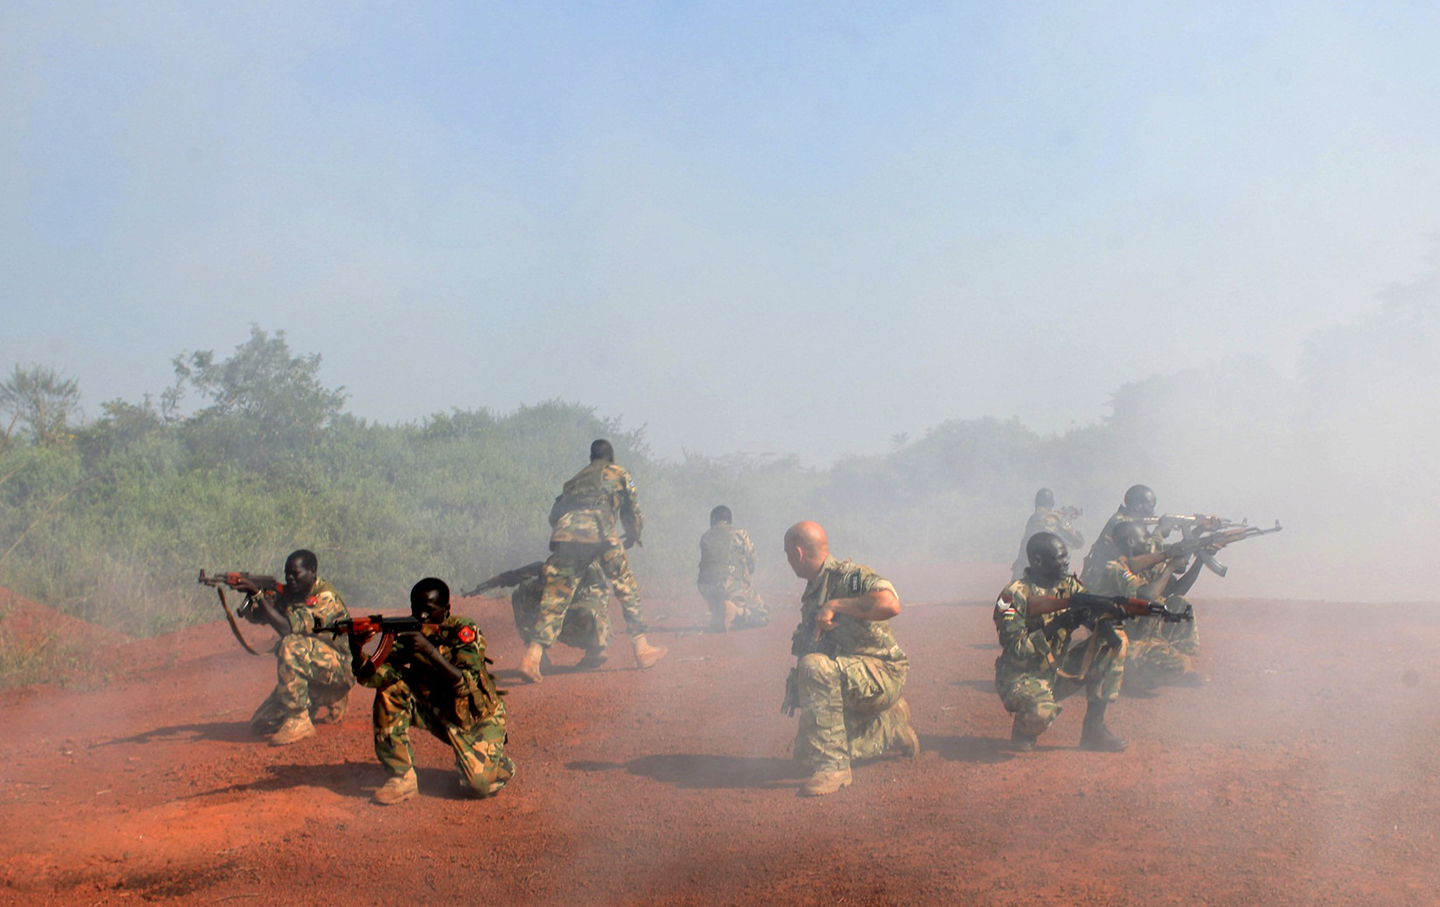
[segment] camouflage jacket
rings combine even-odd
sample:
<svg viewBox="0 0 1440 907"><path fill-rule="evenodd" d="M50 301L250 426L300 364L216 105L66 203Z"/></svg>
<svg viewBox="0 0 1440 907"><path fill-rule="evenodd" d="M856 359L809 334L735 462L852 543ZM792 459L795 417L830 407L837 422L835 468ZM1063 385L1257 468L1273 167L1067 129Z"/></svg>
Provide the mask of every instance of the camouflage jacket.
<svg viewBox="0 0 1440 907"><path fill-rule="evenodd" d="M551 543L620 544L618 527L623 526L626 535L639 542L644 518L638 503L638 494L629 473L621 466L607 460L592 460L590 464L565 483L562 493L556 498L549 515L549 522L553 528Z"/></svg>
<svg viewBox="0 0 1440 907"><path fill-rule="evenodd" d="M1077 552L1084 544L1084 536L1061 512L1048 508L1038 507L1028 520L1023 533L1017 558L1012 565L1012 579L1019 579L1028 565L1026 546L1032 536L1041 532L1050 532L1060 537L1070 552Z"/></svg>
<svg viewBox="0 0 1440 907"><path fill-rule="evenodd" d="M819 610L829 599L857 597L880 590L895 592L894 586L867 567L829 556L823 563L819 573L808 583L801 600L801 621L792 637L792 653L799 657L816 651L832 656L865 656L883 660L898 668L908 667L908 658L894 638L888 621L866 621L849 615L837 614L834 619L834 626L815 641L816 616Z"/></svg>
<svg viewBox="0 0 1440 907"><path fill-rule="evenodd" d="M1058 597L1085 589L1075 576L1066 576L1053 586L1042 586L1033 580L1028 568L1023 577L1007 585L995 603L993 617L1002 651L996 662L997 678L1004 679L1020 675L1037 674L1053 677L1071 641L1072 630L1056 628L1048 638L1044 629L1064 611L1032 616L1028 613L1027 602L1032 595Z"/></svg>
<svg viewBox="0 0 1440 907"><path fill-rule="evenodd" d="M1108 563L1121 556L1122 552L1114 545L1112 534L1114 529L1121 524L1135 519L1122 505L1104 526L1084 559L1080 576L1083 583L1089 584L1098 581Z"/></svg>
<svg viewBox="0 0 1440 907"><path fill-rule="evenodd" d="M710 528L702 537L700 544L701 556L697 581L700 585L717 584L731 578L741 580L747 579L755 568L756 558L753 543L745 530L734 527L727 523L720 523Z"/></svg>
<svg viewBox="0 0 1440 907"><path fill-rule="evenodd" d="M1164 575L1173 566L1166 562L1162 562L1144 570L1132 570L1130 566L1130 558L1121 556L1108 561L1094 577L1094 581L1086 586L1090 591L1105 595L1122 595L1126 597L1136 597L1145 588ZM1147 547L1151 553L1158 552L1163 546L1162 540L1153 537Z"/></svg>
<svg viewBox="0 0 1440 907"><path fill-rule="evenodd" d="M316 634L314 630L317 619L323 627L350 616L339 592L329 583L322 579L317 579L308 596L302 599L281 593L275 597L275 609L289 624L288 634L314 636L323 644L332 648L342 656L342 663L348 664L350 657L348 646L343 637L329 634ZM253 610L248 618L255 622L262 620Z"/></svg>
<svg viewBox="0 0 1440 907"><path fill-rule="evenodd" d="M402 637L398 637L385 661L370 676L359 679L364 686L380 688L403 680L421 704L466 728L503 710L495 682L487 667L486 642L474 621L452 614L436 628L427 630L424 634L444 658L460 670L464 678L456 685L446 674L429 663L428 659Z"/></svg>

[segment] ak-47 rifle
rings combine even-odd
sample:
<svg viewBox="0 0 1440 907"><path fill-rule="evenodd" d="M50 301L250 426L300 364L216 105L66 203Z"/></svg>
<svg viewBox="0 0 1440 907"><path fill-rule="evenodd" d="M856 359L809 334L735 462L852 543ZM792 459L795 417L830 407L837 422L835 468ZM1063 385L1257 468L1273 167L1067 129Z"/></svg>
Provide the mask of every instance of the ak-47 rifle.
<svg viewBox="0 0 1440 907"><path fill-rule="evenodd" d="M1277 520L1271 529L1248 525L1248 521L1235 522L1213 517L1168 516L1148 519L1177 520L1174 524L1181 527L1182 537L1179 541L1165 545L1161 550L1147 555L1139 555L1129 559L1132 569L1147 569L1159 563L1196 556L1207 569L1222 577L1227 575L1229 568L1215 560L1214 554L1222 548L1244 539L1278 532L1284 529ZM1177 522L1185 519L1196 519L1194 523ZM1214 529L1200 528L1209 525L1218 526Z"/></svg>
<svg viewBox="0 0 1440 907"><path fill-rule="evenodd" d="M1059 509L1059 512L1062 518L1066 521L1072 522L1083 515L1083 508L1076 506L1068 505Z"/></svg>
<svg viewBox="0 0 1440 907"><path fill-rule="evenodd" d="M366 666L373 671L386 660L392 648L397 634L422 631L439 625L425 623L412 616L388 617L381 615L372 615L367 617L345 618L326 625L317 617L313 629L316 634L330 633L336 637L343 635L359 638L362 646L375 636L380 635L380 641L374 651L366 660Z"/></svg>
<svg viewBox="0 0 1440 907"><path fill-rule="evenodd" d="M470 597L482 594L493 589L515 586L540 576L545 561L537 561L527 565L497 574L469 591L461 593L461 597Z"/></svg>
<svg viewBox="0 0 1440 907"><path fill-rule="evenodd" d="M232 633L246 651L253 655L262 654L248 644L238 626L235 613L231 610L225 597L223 587L238 589L243 580L255 586L263 594L284 592L284 586L274 576L235 571L207 575L201 568L197 583L215 588ZM247 618L252 608L251 599L248 598L239 610L239 616Z"/></svg>
<svg viewBox="0 0 1440 907"><path fill-rule="evenodd" d="M1122 596L1110 596L1084 592L1075 592L1061 596L1030 595L1026 600L1026 610L1029 615L1041 615L1063 610L1075 611L1082 616L1084 624L1092 627L1101 620L1123 620L1128 617L1159 616L1166 622L1193 621L1193 609L1188 607L1181 611L1171 611L1162 603ZM1013 603L1013 597L1008 590L1000 595L1001 601L1007 604Z"/></svg>

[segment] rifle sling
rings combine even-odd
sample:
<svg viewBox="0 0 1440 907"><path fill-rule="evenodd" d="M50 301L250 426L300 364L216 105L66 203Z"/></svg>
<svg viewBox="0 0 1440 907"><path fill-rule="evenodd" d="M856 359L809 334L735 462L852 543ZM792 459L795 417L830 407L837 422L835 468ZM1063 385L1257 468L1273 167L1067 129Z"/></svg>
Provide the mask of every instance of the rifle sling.
<svg viewBox="0 0 1440 907"><path fill-rule="evenodd" d="M253 655L259 656L261 653L252 648L244 638L238 626L237 620L229 607L222 588L216 585L216 591L231 630L236 639L246 651Z"/></svg>

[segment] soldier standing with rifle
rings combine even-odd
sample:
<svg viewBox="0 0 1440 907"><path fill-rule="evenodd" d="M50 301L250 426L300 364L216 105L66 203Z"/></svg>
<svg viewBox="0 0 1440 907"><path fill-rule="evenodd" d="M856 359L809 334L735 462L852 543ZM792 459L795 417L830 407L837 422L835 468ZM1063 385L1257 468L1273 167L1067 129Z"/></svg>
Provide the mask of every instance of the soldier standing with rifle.
<svg viewBox="0 0 1440 907"><path fill-rule="evenodd" d="M786 557L795 574L808 582L801 600L801 620L792 637L792 653L799 659L788 679L783 712L801 711L794 758L814 773L798 791L803 796L824 796L852 784L851 759L876 758L893 749L911 758L919 753L919 739L911 724L910 709L902 694L908 672L908 659L890 631L889 620L901 612L894 586L867 567L830 556L826 533L818 523L807 521L793 525L783 538Z"/></svg>
<svg viewBox="0 0 1440 907"><path fill-rule="evenodd" d="M277 681L273 691L254 713L250 722L257 733L268 734L271 746L290 745L316 734L313 719L323 708L326 712L320 723L338 723L346 713L349 691L354 682L347 653L335 641L316 634L315 628L349 617L344 602L333 586L317 577L318 560L313 552L303 549L291 553L285 562L283 587L262 590L253 576L238 574L232 587L248 595L239 612L248 622L270 626L281 636L275 646Z"/></svg>
<svg viewBox="0 0 1440 907"><path fill-rule="evenodd" d="M644 636L646 629L637 585L625 551L640 542L643 519L633 481L625 469L614 462L613 446L605 439L593 441L590 450L591 463L565 484L550 511L549 520L553 530L550 545L551 553L543 568L544 589L535 626L520 666L520 673L531 682L542 682L541 662L546 650L558 639L565 613L584 574L591 565L596 563L621 603L638 668L649 668L665 656L667 649L650 645ZM616 526L623 526L625 535L623 544Z"/></svg>

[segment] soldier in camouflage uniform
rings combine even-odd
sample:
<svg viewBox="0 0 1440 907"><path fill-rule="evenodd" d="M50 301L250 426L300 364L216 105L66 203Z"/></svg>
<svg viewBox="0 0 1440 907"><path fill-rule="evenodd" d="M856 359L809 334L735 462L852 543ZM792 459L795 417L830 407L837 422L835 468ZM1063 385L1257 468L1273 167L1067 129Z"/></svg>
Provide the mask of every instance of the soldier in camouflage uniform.
<svg viewBox="0 0 1440 907"><path fill-rule="evenodd" d="M548 515L552 527L551 554L543 569L544 589L535 626L520 666L520 673L532 683L542 681L541 664L545 651L558 639L566 612L587 569L596 563L621 605L639 668L650 668L666 654L666 649L648 644L637 584L629 566L626 550L640 542L643 519L635 486L627 470L614 463L613 446L602 438L591 444L589 465L566 483ZM623 526L626 535L622 545L617 526Z"/></svg>
<svg viewBox="0 0 1440 907"><path fill-rule="evenodd" d="M1080 578L1087 586L1097 581L1108 563L1123 554L1113 541L1113 530L1119 525L1127 522L1147 520L1154 517L1156 512L1156 496L1148 486L1135 485L1127 489L1122 504L1102 529L1083 562Z"/></svg>
<svg viewBox="0 0 1440 907"><path fill-rule="evenodd" d="M757 562L754 547L746 531L732 526L732 512L722 504L711 511L711 527L702 537L700 544L701 556L697 587L709 605L712 617L711 630L717 632L764 626L769 622L768 609L750 581Z"/></svg>
<svg viewBox="0 0 1440 907"><path fill-rule="evenodd" d="M1080 530L1074 527L1065 513L1054 509L1055 504L1053 492L1046 487L1036 491L1034 512L1028 519L1016 559L1012 564L1012 580L1020 579L1029 562L1026 553L1026 545L1031 537L1040 532L1050 532L1060 537L1069 550L1077 550L1084 545L1084 537Z"/></svg>
<svg viewBox="0 0 1440 907"><path fill-rule="evenodd" d="M598 563L592 563L582 575L574 596L565 611L556 642L585 650L585 654L577 666L585 668L598 668L608 659L607 650L614 634L609 610L610 590ZM518 635L527 646L535 639L535 628L539 618L544 586L541 567L516 586L511 596L512 610Z"/></svg>
<svg viewBox="0 0 1440 907"><path fill-rule="evenodd" d="M1125 749L1126 742L1114 736L1104 724L1106 707L1118 697L1124 676L1126 635L1108 620L1098 622L1084 645L1072 645L1072 635L1087 617L1075 609L1042 611L1038 598L1062 599L1084 588L1069 572L1068 550L1057 535L1039 532L1026 546L1029 565L1023 577L1010 583L997 599L993 615L1002 651L996 662L996 687L1005 707L1013 716L1011 744L1016 751L1033 751L1037 737L1047 729L1062 710L1057 702L1084 688L1088 701L1080 744L1083 749L1116 752Z"/></svg>
<svg viewBox="0 0 1440 907"><path fill-rule="evenodd" d="M888 620L899 614L900 604L893 585L868 568L830 556L826 534L820 525L806 520L789 528L783 544L788 562L797 576L808 581L801 600L801 620L792 638L792 653L799 658L787 681L785 709L791 715L797 707L801 713L794 758L813 773L798 792L805 796L822 796L852 783L851 760L878 757L893 749L911 758L919 752L919 739L911 724L910 709L902 694L908 671L908 658L895 641Z"/></svg>
<svg viewBox="0 0 1440 907"><path fill-rule="evenodd" d="M300 549L286 559L284 589L279 593L262 593L250 579L244 578L234 586L248 595L241 612L249 622L271 626L281 636L274 648L277 658L277 682L273 691L254 713L250 723L257 733L269 735L271 746L290 745L315 734L314 722L337 723L345 716L349 691L354 682L348 655L333 637L315 634L317 620L322 627L348 617L344 601L332 585L317 578L318 559L312 551Z"/></svg>
<svg viewBox="0 0 1440 907"><path fill-rule="evenodd" d="M485 639L471 620L450 614L450 592L445 582L429 576L415 584L410 593L412 615L428 626L422 632L400 633L383 663L371 666L361 648L364 641L357 636L349 637L355 673L361 683L376 690L372 713L376 756L391 776L373 797L379 804L392 805L415 796L418 790L409 730L412 726L427 731L453 749L462 792L477 799L496 795L512 777L517 767L505 753L507 712L485 658Z"/></svg>
<svg viewBox="0 0 1440 907"><path fill-rule="evenodd" d="M1119 525L1113 531L1114 542L1123 554L1109 562L1090 590L1099 594L1141 598L1151 601L1163 601L1168 610L1177 612L1192 608L1184 596L1196 581L1201 564L1197 558L1184 573L1177 576L1173 559L1155 560L1162 555L1164 546L1160 539L1146 533L1141 525L1133 522ZM1193 668L1192 660L1199 652L1198 632L1194 621L1166 622L1159 616L1143 616L1126 621L1128 643L1125 666L1127 681L1142 691L1166 683L1188 686L1200 686L1206 682L1204 676Z"/></svg>

